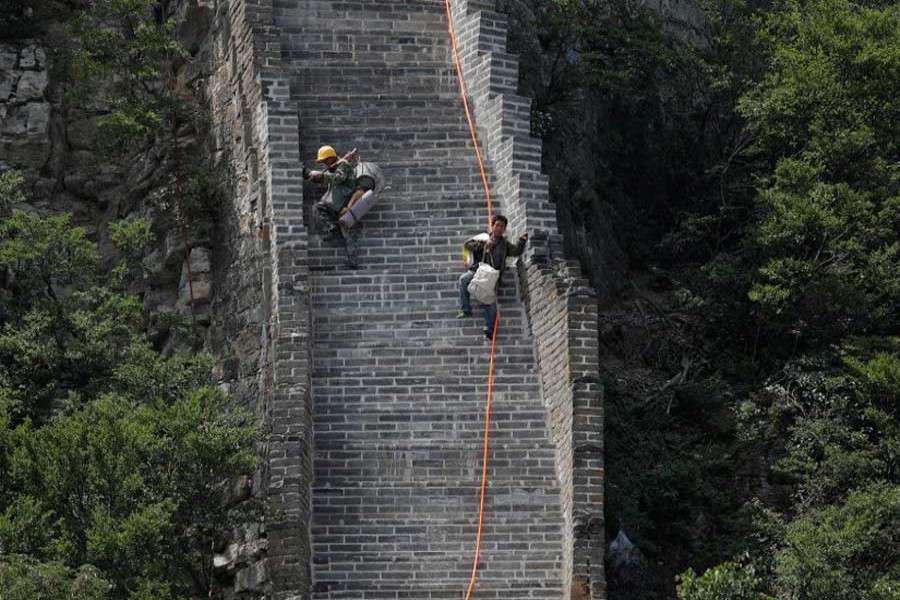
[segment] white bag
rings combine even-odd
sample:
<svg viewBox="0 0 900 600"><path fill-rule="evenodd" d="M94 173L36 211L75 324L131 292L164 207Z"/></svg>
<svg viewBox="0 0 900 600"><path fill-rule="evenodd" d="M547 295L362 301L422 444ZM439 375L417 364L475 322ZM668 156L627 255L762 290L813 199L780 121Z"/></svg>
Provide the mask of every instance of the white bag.
<svg viewBox="0 0 900 600"><path fill-rule="evenodd" d="M486 263L482 262L479 266L467 288L468 292L479 302L485 305L493 304L497 300L496 292L497 282L500 274L499 270L495 269Z"/></svg>
<svg viewBox="0 0 900 600"><path fill-rule="evenodd" d="M354 176L356 180L357 186L365 190L374 190L376 195L380 194L386 186L386 181L381 169L377 164L370 162L359 162L354 171Z"/></svg>
<svg viewBox="0 0 900 600"><path fill-rule="evenodd" d="M374 190L368 190L360 197L352 207L348 207L347 212L339 218L341 224L349 228L357 224L366 213L374 206L378 199Z"/></svg>

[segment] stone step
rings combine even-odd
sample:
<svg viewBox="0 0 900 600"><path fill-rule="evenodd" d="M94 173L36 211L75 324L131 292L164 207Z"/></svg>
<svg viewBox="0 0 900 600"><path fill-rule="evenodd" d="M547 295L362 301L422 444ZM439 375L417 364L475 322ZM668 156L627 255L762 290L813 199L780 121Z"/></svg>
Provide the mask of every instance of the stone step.
<svg viewBox="0 0 900 600"><path fill-rule="evenodd" d="M477 365L483 361L487 363L490 344L482 335L483 320L476 316L467 330L460 329L443 335L429 331L429 336L423 335L421 330L405 329L393 334L385 330L370 331L363 334L356 335L351 328L334 329L319 325L315 328L316 340L322 345L316 356L325 361L329 360L334 354L350 341L358 339L360 343L354 346L362 348L369 347L377 348L386 344L401 345L413 340L420 342L414 346L420 351L420 355L424 358L436 351L448 347L454 348L458 358L466 364L471 360L473 366L465 368L448 364L435 366L434 375L444 380L454 376L464 377L478 374ZM530 342L527 338L516 331L516 327L507 318L501 321L501 328L496 334L497 344L507 345L516 344L526 347ZM512 365L521 373L525 361L520 358L499 361L498 366ZM424 372L413 368L406 368L401 371L408 376L420 375ZM368 373L376 375L382 371L373 367ZM464 358L473 351L476 358L473 360ZM468 383L464 380L457 380L457 384ZM503 381L502 377L495 377L498 383ZM477 352L483 352L486 356L478 356ZM521 329L523 325L519 323L517 329ZM503 375L502 371L496 375Z"/></svg>
<svg viewBox="0 0 900 600"><path fill-rule="evenodd" d="M472 525L466 525L447 532L437 528L432 529L432 536L412 536L408 534L361 536L357 538L329 535L327 541L316 541L313 549L336 557L319 565L321 574L338 563L343 563L349 559L373 562L379 555L382 560L389 559L393 556L401 557L403 553L415 553L426 547L437 556L443 555L438 564L448 561L452 564L457 561L453 556L464 557L468 555L471 562L474 535L470 530ZM528 557L521 552L522 543L512 538L493 543L490 549L494 562L500 561L520 564L522 568L527 568ZM522 526L509 526L506 531L500 530L491 533L499 537L514 538L522 532ZM408 526L404 529L418 529L413 526Z"/></svg>
<svg viewBox="0 0 900 600"><path fill-rule="evenodd" d="M322 431L336 432L342 427L346 433L363 437L371 435L373 440L388 440L400 447L413 446L421 440L443 440L452 445L457 445L463 437L467 438L474 433L480 436L483 432L483 417L480 405L484 400L482 396L473 394L470 398L470 410L447 420L387 421L376 417L372 418L358 412L349 412L333 405L341 400L334 397L329 401L317 394L314 399L316 407L324 413L313 418L316 423L328 428ZM492 435L509 436L512 441L539 440L546 434L543 418L529 420L523 415L499 412L495 421L492 409ZM397 396L417 396L427 403L428 395L414 390L410 393L399 392ZM369 406L377 403L373 393ZM472 410L471 403L479 405L477 410ZM523 434L522 438L516 438L516 434ZM536 388L536 379L532 382Z"/></svg>
<svg viewBox="0 0 900 600"><path fill-rule="evenodd" d="M412 560L398 564L391 562L371 564L367 561L354 562L351 558L339 565L330 562L336 580L315 578L313 598L319 600L445 600L464 598L472 568L470 556L466 565L464 556L460 556L457 563L435 565L420 561L418 551ZM479 575L475 595L480 600L537 600L550 599L559 600L562 596L561 587L546 583L553 580L552 574L535 573L535 568L527 569L522 565L516 571L498 579ZM482 571L496 572L504 566L504 561L494 561L485 556ZM389 579L392 570L396 575Z"/></svg>
<svg viewBox="0 0 900 600"><path fill-rule="evenodd" d="M367 138L383 143L389 138L409 145L469 141L470 135L465 123L453 117L442 117L438 114L433 118L424 115L416 118L400 115L386 115L381 118L361 118L328 116L324 118L305 114L300 119L316 119L315 123L304 127L307 137L316 140L345 140L354 138L364 133Z"/></svg>
<svg viewBox="0 0 900 600"><path fill-rule="evenodd" d="M472 155L461 156L459 160L449 162L440 160L435 160L411 162L404 155L388 154L365 154L359 150L360 159L366 161L372 161L378 163L389 183L394 184L407 181L418 185L427 185L431 182L439 184L449 180L468 182L474 185L481 186L481 175L476 161ZM341 152L351 148L340 144L332 144L330 138L317 140L307 140L306 147L317 150L320 144L334 145L337 150ZM315 151L303 156L308 156L311 163L315 161Z"/></svg>
<svg viewBox="0 0 900 600"><path fill-rule="evenodd" d="M462 249L465 241L477 232L475 224L462 224L452 227L448 224L437 230L424 229L423 224L429 222L421 219L401 227L379 226L386 221L387 215L382 215L381 220L374 220L371 228L364 217L358 226L357 245L362 255L376 256L393 259L395 265L407 265L419 263L438 263L427 268L428 271L444 266L458 272L457 276L463 272ZM329 253L346 246L343 238L327 238L315 233L309 240L308 250L313 256L320 252ZM377 206L373 208L374 216L378 215ZM451 223L460 219L447 218ZM516 257L509 257L510 262Z"/></svg>
<svg viewBox="0 0 900 600"><path fill-rule="evenodd" d="M411 468L456 468L464 465L481 464L481 449L467 446L454 447L413 449L408 451L399 451L395 449L375 448L355 451L348 448L326 449L316 448L316 455L324 462L316 463L321 473L327 473L330 466L339 466L354 463L368 463L369 471L374 473L376 465L391 462L393 471L398 463ZM316 416L316 422L333 427L339 425L351 424L355 426L387 423L411 429L421 428L431 423L425 419L427 413L406 413L407 420L385 421L385 417L397 416L383 413L371 415L364 412L346 412L332 404L316 405L324 413ZM500 467L509 465L511 461L522 460L523 467L553 466L541 461L553 460L554 450L547 445L541 445L525 450L507 445L499 445L490 448L490 469L502 475ZM513 429L531 426L527 419L542 421L543 415L496 410L492 408L491 419L492 431L496 429ZM482 406L473 407L467 412L463 412L451 421L435 421L451 427L468 428L474 424L483 429L484 411ZM381 487L381 480L362 477L348 487ZM384 483L392 481L389 477Z"/></svg>
<svg viewBox="0 0 900 600"><path fill-rule="evenodd" d="M467 331L462 332L456 336L444 335L440 332L422 329L404 329L394 332L383 330L368 331L365 335L356 335L351 328L330 329L325 327L316 328L316 341L322 345L323 350L329 348L337 348L359 339L358 347L363 347L367 344L377 348L377 344L402 344L414 339L425 340L435 344L439 343L448 346L455 343L457 347L456 352L460 354L467 351L471 348L489 344L480 334L482 323L476 323ZM504 319L496 336L498 344L520 343L525 344L529 342L522 336L516 334L508 319ZM424 348L419 345L423 355L429 352L429 348ZM423 335L423 331L429 332Z"/></svg>
<svg viewBox="0 0 900 600"><path fill-rule="evenodd" d="M443 498L422 497L422 490L413 487L397 498L386 496L350 497L335 494L345 490L331 488L315 489L321 502L313 508L319 519L313 521L314 537L317 532L323 539L315 541L320 547L335 544L354 543L348 531L362 523L378 528L378 533L362 534L358 545L354 549L333 547L334 555L323 559L321 564L343 560L343 554L366 554L368 549L360 546L382 542L383 558L391 558L394 554L405 550L395 545L427 541L452 543L451 556L453 550L465 551L472 547L477 519L477 505L479 489L477 482L465 488L450 487L438 490ZM549 516L553 516L557 498L527 499L527 488L517 488L507 493L504 486L498 486L484 503L499 517L484 525L483 546L495 553L508 553L522 557L522 541L513 539L515 534L533 533L551 543L557 540L561 533L548 532L546 526ZM407 504L413 499L421 501L418 512L405 514L392 510L398 506L393 503L404 497ZM520 509L528 505L548 512L539 516L525 517ZM430 541L421 532L432 533ZM428 552L435 552L437 548L429 547ZM366 511L367 502L372 509ZM378 556L369 556L377 561Z"/></svg>
<svg viewBox="0 0 900 600"><path fill-rule="evenodd" d="M457 278L463 271L460 257L458 252L435 253L426 257L418 257L418 260L393 253L389 254L375 250L369 251L365 247L358 253L359 273L374 272L394 272L405 269L423 269L432 270L448 264L457 264L459 269L456 273ZM329 273L355 273L348 269L346 251L343 244L330 248L310 248L309 265L312 271L317 272L321 271Z"/></svg>
<svg viewBox="0 0 900 600"><path fill-rule="evenodd" d="M413 66L391 66L371 67L353 65L307 66L293 72L290 79L291 89L304 90L312 90L319 95L341 95L399 93L406 91L414 93L435 92L450 95L458 92L458 85L455 68L446 63L441 65Z"/></svg>
<svg viewBox="0 0 900 600"><path fill-rule="evenodd" d="M449 252L444 254L436 253L426 258L420 257L418 261L405 258L399 259L393 254L389 255L373 251L361 251L358 258L358 268L355 272L347 267L347 256L343 244L338 247L318 249L311 249L308 264L311 270L316 273L327 273L346 274L376 272L380 273L417 268L432 270L448 264L456 264L458 269L454 271L456 275L455 279L463 273L461 258L458 252ZM501 294L505 292L501 287Z"/></svg>
<svg viewBox="0 0 900 600"><path fill-rule="evenodd" d="M381 329L387 326L398 327L414 326L418 328L441 329L451 332L469 324L466 319L457 320L455 313L447 315L447 304L453 305L457 298L457 277L464 272L460 269L448 275L445 280L426 286L411 286L407 288L400 282L378 286L365 286L366 288L381 287L377 290L350 289L344 297L338 292L324 290L316 296L313 305L316 310L317 323L327 323L330 317L334 316L333 321L347 323L356 326L372 322L372 329ZM515 288L501 286L500 293L501 310L515 301ZM503 276L510 284L514 283L509 276Z"/></svg>
<svg viewBox="0 0 900 600"><path fill-rule="evenodd" d="M331 436L332 432L325 429L321 441L317 438L317 443L323 443L322 451L337 450L369 452L379 449L399 454L430 450L445 451L453 449L470 450L473 462L467 465L446 464L416 471L425 476L434 477L436 481L447 481L458 483L476 481L481 469L479 452L481 432L477 430L474 435L467 432L452 440L436 437L428 438L421 436L407 441L371 435L367 439L351 436L343 437ZM492 480L514 485L543 487L548 484L547 474L553 471L553 458L536 462L535 466L520 465L514 460L499 460L492 467ZM377 482L376 475L366 468L366 462L345 465L317 478L323 482L331 482L335 484L356 483L367 478ZM498 433L493 441L506 450L521 453L543 449L539 437L532 436L524 440L516 440L510 435ZM384 483L390 483L393 476L386 470L390 463L383 463L386 469L383 475ZM414 471L399 460L395 468L402 468L405 474Z"/></svg>
<svg viewBox="0 0 900 600"><path fill-rule="evenodd" d="M300 153L310 168L319 145L329 144L341 151L356 147L363 159L380 164L390 187L360 225L361 270L348 271L343 241L326 242L314 231L308 237L312 314L311 391L314 439L311 540L313 552L313 600L423 600L461 598L471 573L477 523L489 346L483 341L481 308L469 319L455 320L462 242L487 228L482 181L461 105L450 48L443 0L274 0L284 70L300 115ZM476 598L497 600L562 599L563 526L553 444L547 432L533 347L512 270L502 283L495 364L487 510ZM307 214L324 189L307 183L302 190ZM502 207L502 194L495 193L495 213Z"/></svg>
<svg viewBox="0 0 900 600"><path fill-rule="evenodd" d="M458 236L461 243L473 236L487 230L487 201L481 204L477 195L480 190L474 187L474 193L465 198L461 194L466 188L473 189L474 184L449 180L441 185L432 184L418 188L410 182L397 181L387 178L388 185L375 205L361 220L361 226L370 231L370 237L377 234L395 238L398 234L415 235L423 239L423 246L431 236ZM317 193L308 193L309 205L317 202L321 196ZM401 226L415 231L397 231Z"/></svg>
<svg viewBox="0 0 900 600"><path fill-rule="evenodd" d="M474 147L469 137L459 136L450 140L423 142L412 145L401 139L369 138L364 130L343 134L340 138L326 137L320 139L308 138L300 144L300 156L314 159L318 147L325 144L340 148L358 149L360 155L376 162L376 156L398 156L413 164L425 161L444 162L457 162L466 161L467 156L471 157Z"/></svg>
<svg viewBox="0 0 900 600"><path fill-rule="evenodd" d="M378 33L363 43L346 44L344 32L335 32L331 37L317 36L311 39L305 34L293 45L291 50L282 52L282 61L298 64L308 67L326 66L331 67L350 64L404 64L414 66L429 66L435 63L447 64L452 61L452 49L437 31L430 36L414 31Z"/></svg>
<svg viewBox="0 0 900 600"><path fill-rule="evenodd" d="M402 461L381 461L375 465L364 461L356 462L344 462L324 459L319 455L314 456L314 461L326 462L328 472L318 477L312 492L326 494L328 490L337 489L342 491L342 499L359 498L364 502L375 494L352 495L356 488L343 489L343 484L364 481L376 482L383 479L386 483L394 480L407 481L418 479L432 478L454 487L467 483L478 482L482 468L478 454L474 451L469 462L462 464L443 464L439 461L428 461L427 465L414 466L406 464ZM491 474L492 493L496 491L496 486L504 484L529 487L534 485L541 486L545 484L547 470L555 468L553 456L536 462L534 467L516 464L514 469L511 465L506 465L504 471L496 471ZM515 448L515 452L524 452L529 448ZM397 502L405 500L408 504L408 496L401 496Z"/></svg>
<svg viewBox="0 0 900 600"><path fill-rule="evenodd" d="M321 430L315 432L316 445L324 449L341 448L348 450L381 448L406 452L425 447L441 447L477 448L484 433L479 426L466 430L453 430L448 432L432 429L399 433L394 430L379 430L355 431L345 424L335 429L323 425ZM531 447L542 443L548 434L542 429L506 430L501 429L491 433L491 438L498 444L505 444L511 447ZM548 466L542 474L546 483ZM504 468L515 468L512 464Z"/></svg>
<svg viewBox="0 0 900 600"><path fill-rule="evenodd" d="M377 402L380 394L385 396L384 401L396 406L398 410L403 410L403 406L412 403L417 399L421 402L425 401L444 410L471 410L472 405L480 407L485 401L487 389L487 364L480 378L475 374L465 376L453 375L436 376L434 380L423 386L403 389L403 386L391 385L385 386L378 392L373 388L365 384L365 378L347 379L352 385L343 385L341 378L333 378L329 380L317 379L314 401L322 407L327 407L331 403L342 401L341 393L345 391L347 406L370 406ZM528 380L520 373L511 373L507 376L495 372L493 395L493 403L518 401L527 404L533 402L537 383L536 376L531 376Z"/></svg>
<svg viewBox="0 0 900 600"><path fill-rule="evenodd" d="M435 374L423 384L407 385L400 383L377 385L371 382L391 378L385 373L348 375L344 378L327 374L317 378L315 389L315 399L321 406L326 407L333 402L341 402L341 394L345 392L348 411L356 406L372 405L382 393L386 400L399 411L410 404L414 404L416 398L427 398L428 403L445 410L472 410L472 402L479 408L486 398L488 373L489 347L485 347L484 366L480 372L476 367L466 371L449 369ZM509 363L505 365L495 365L493 384L494 403L520 401L531 407L538 383L537 374ZM417 378L414 373L402 377Z"/></svg>
<svg viewBox="0 0 900 600"><path fill-rule="evenodd" d="M456 106L458 111L462 111L461 99L458 91L449 92L436 90L431 92L424 92L416 90L408 90L407 92L387 91L376 89L358 90L354 95L336 96L316 90L307 90L307 93L294 99L300 107L307 106L320 107L330 103L338 108L353 107L383 107L386 112L395 111L399 107L409 103L420 104L424 102L428 106L438 107L442 111L451 106ZM464 118L464 112L459 115Z"/></svg>
<svg viewBox="0 0 900 600"><path fill-rule="evenodd" d="M346 20L337 15L330 15L331 24L328 28L315 27L315 13L305 12L302 17L291 16L284 12L281 22L283 58L294 58L291 52L304 51L340 52L345 51L381 51L399 54L400 58L418 54L422 48L443 47L450 51L450 46L446 25L429 20L415 19L397 19L395 13L382 20L378 12L369 11L365 14ZM365 36L358 36L361 19L367 19ZM390 63L389 57L383 56L383 62Z"/></svg>
<svg viewBox="0 0 900 600"><path fill-rule="evenodd" d="M429 356L427 348L418 350L422 358L422 365L410 366L408 359L401 367L395 364L404 359L387 356L378 359L342 357L341 353L345 348L331 348L324 346L321 351L315 352L313 362L315 376L339 378L344 375L354 374L373 378L392 377L399 381L412 380L410 384L422 386L430 393L441 392L443 384L434 384L434 378L455 377L484 376L487 368L487 353L483 346L465 353L466 348L456 353L459 355L451 360L436 354ZM499 354L495 356L495 371L502 375L508 369L522 370L524 366L533 367L533 355L520 355L504 356ZM402 399L398 398L393 401L402 411ZM521 344L520 349L527 350L526 344Z"/></svg>
<svg viewBox="0 0 900 600"><path fill-rule="evenodd" d="M365 39L369 27L376 31L393 27L411 29L417 25L423 29L435 30L443 26L443 34L447 36L447 30L444 3L433 0L419 0L407 3L401 3L378 0L361 2L319 1L290 2L290 0L274 0L273 5L276 24L283 28L281 32L288 33L299 31L304 31L305 27L314 26L311 31L326 31L331 28L346 31L356 39Z"/></svg>
<svg viewBox="0 0 900 600"><path fill-rule="evenodd" d="M433 118L433 122L428 122L433 117L423 114L415 118L408 115L394 115L386 114L378 118L371 117L327 116L321 122L317 122L318 116L310 109L301 113L301 120L308 120L314 122L303 126L306 138L301 144L311 139L316 140L357 137L362 133L381 139L390 134L394 134L400 142L411 144L421 142L426 143L438 141L443 142L447 140L469 139L470 135L466 123L451 116L443 116L438 112ZM468 156L474 160L474 153ZM467 155L461 153L461 158Z"/></svg>
<svg viewBox="0 0 900 600"><path fill-rule="evenodd" d="M391 197L391 190L387 190L380 200L361 220L356 226L361 233L361 241L367 240L368 245L394 247L402 243L404 248L420 249L441 245L452 249L453 254L461 260L462 245L470 238L483 232L486 228L486 218L465 209L430 209L437 204L447 206L448 202L434 202L424 199L418 202L421 210L412 210L409 205L417 204L415 200L398 201ZM334 240L313 231L310 241L310 248L332 247Z"/></svg>
<svg viewBox="0 0 900 600"><path fill-rule="evenodd" d="M465 117L461 110L461 102L458 94L450 95L443 101L432 95L417 96L408 94L403 95L374 97L367 95L344 98L305 96L297 100L302 118L316 116L303 121L312 125L325 126L333 122L346 125L355 121L366 122L370 119L407 119L413 121L423 118L443 119L448 121L459 120L465 126Z"/></svg>
<svg viewBox="0 0 900 600"><path fill-rule="evenodd" d="M398 325L396 331L391 331L389 327L372 328L357 332L362 326L358 323L345 323L338 318L332 323L317 322L315 326L316 339L320 341L324 350L345 344L351 340L358 340L363 348L365 343L388 342L400 344L412 339L430 341L438 347L443 347L454 343L458 348L457 352L466 352L472 346L479 346L483 344L481 333L484 321L478 316L473 316L473 321L465 328L457 328L453 330L431 329L424 327L404 327ZM531 342L523 336L517 335L515 329L522 326L522 322L507 317L502 320L501 330L497 333L497 342L505 344L516 343L526 344ZM419 348L423 355L429 352L429 348L420 345Z"/></svg>
<svg viewBox="0 0 900 600"><path fill-rule="evenodd" d="M354 366L344 366L340 360L316 355L316 375L320 377L319 398L326 400L338 398L342 389L347 391L347 411L351 411L358 405L365 407L375 394L375 387L390 390L390 403L400 411L404 411L417 395L427 394L434 402L435 408L459 410L470 409L472 401L478 407L484 396L472 392L486 388L486 384L490 347L485 347L481 357L460 358L457 364L435 365L433 373L408 369L392 375L388 370L392 365L377 366L365 371ZM522 368L523 359L504 361L499 357L495 357L494 383L502 388L497 390L497 401L506 400L509 390L506 385L517 384L521 394L516 397L525 401L536 383L536 373ZM346 373L347 386L343 384L339 369ZM398 383L392 384L382 382L392 379ZM465 353L466 349L461 347L459 354ZM408 386L406 390L398 391L404 385Z"/></svg>
<svg viewBox="0 0 900 600"><path fill-rule="evenodd" d="M316 356L338 359L367 359L373 361L369 364L374 368L381 366L396 368L398 373L417 373L426 368L438 371L446 367L447 363L464 362L468 361L477 363L483 360L477 344L470 344L465 340L449 340L442 342L423 338L408 338L399 343L380 340L353 340L352 344L346 340L341 344L323 344L317 352ZM495 360L502 364L504 360L520 360L524 354L532 352L530 338L525 332L506 325L510 319L506 318L512 310L507 310L501 319L499 333L504 339L504 344L498 342L495 352ZM479 311L475 308L474 325L478 325Z"/></svg>

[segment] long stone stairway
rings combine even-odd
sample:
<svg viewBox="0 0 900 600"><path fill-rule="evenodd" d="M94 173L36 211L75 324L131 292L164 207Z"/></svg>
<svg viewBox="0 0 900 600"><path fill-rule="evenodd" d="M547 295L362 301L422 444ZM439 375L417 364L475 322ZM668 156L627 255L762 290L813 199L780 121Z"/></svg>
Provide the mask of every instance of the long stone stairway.
<svg viewBox="0 0 900 600"><path fill-rule="evenodd" d="M275 20L293 99L300 108L300 156L311 163L318 145L331 144L340 152L356 147L362 158L381 165L391 186L361 224L360 270L348 270L342 244L309 235L313 337L311 394L313 407L312 574L314 600L462 598L471 572L478 518L484 412L490 347L483 340L479 307L471 319L455 320L456 282L461 272L460 248L465 238L486 228L486 212L481 181L457 91L443 0L274 0ZM563 598L563 525L553 443L548 433L532 343L512 272L506 274L500 304L502 319L497 345L485 529L475 599ZM303 191L307 211L322 189L307 183ZM495 211L503 211L503 198L496 198Z"/></svg>

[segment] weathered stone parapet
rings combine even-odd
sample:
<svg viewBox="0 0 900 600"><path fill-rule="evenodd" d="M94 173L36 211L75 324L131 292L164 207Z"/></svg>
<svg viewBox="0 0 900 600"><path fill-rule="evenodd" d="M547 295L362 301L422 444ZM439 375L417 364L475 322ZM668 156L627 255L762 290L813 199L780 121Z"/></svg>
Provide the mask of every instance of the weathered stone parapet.
<svg viewBox="0 0 900 600"><path fill-rule="evenodd" d="M532 241L529 258L520 275L542 379L542 388L548 424L557 452L557 469L562 485L562 503L567 529L565 568L571 573L569 582L571 599L605 599L603 504L603 409L598 362L598 317L596 296L575 262L563 260L560 237L537 232Z"/></svg>
<svg viewBox="0 0 900 600"><path fill-rule="evenodd" d="M451 4L461 61L480 141L492 168L492 188L510 222L510 232L528 231L532 235L530 247L520 273L521 292L527 308L541 374L547 421L556 449L557 472L562 488L561 503L565 520L567 541L564 559L569 597L596 600L605 597L603 566L603 532L602 391L598 380L599 369L596 298L576 263L564 261L554 207L550 201L547 177L541 173L541 141L530 136L530 100L518 95L518 61L506 51L506 17L496 12L492 1L452 0Z"/></svg>
<svg viewBox="0 0 900 600"><path fill-rule="evenodd" d="M44 48L35 42L18 45L0 45L0 165L18 168L33 176L46 164L51 154L50 126L52 108L48 93L49 81L47 57Z"/></svg>
<svg viewBox="0 0 900 600"><path fill-rule="evenodd" d="M261 452L263 463L254 485L256 496L266 501L265 521L254 532L265 544L251 538L245 542L263 550L229 570L228 558L242 556L236 552L222 556L220 571L234 578L224 596L239 598L289 598L305 595L310 585L310 545L309 536L311 464L311 410L309 392L309 300L305 225L303 220L301 174L298 153L298 108L290 99L289 82L268 68L278 67L280 52L272 24L272 3L268 0L240 0L217 5L219 12L214 23L210 62L214 69L208 94L213 111L217 153L233 172L232 200L223 223L228 244L222 251L227 255L219 280L225 282L215 309L216 337L233 358L224 361L237 371L238 401L255 412L263 423L265 439Z"/></svg>
<svg viewBox="0 0 900 600"><path fill-rule="evenodd" d="M269 559L271 565L273 599L306 597L311 586L309 524L311 512L312 452L312 411L310 394L311 314L307 249L308 233L303 217L302 168L299 156L299 126L297 105L291 100L288 80L274 73L261 71L260 81L264 96L259 108L258 119L261 125L260 154L265 181L264 203L271 255L270 296L273 318L273 386L269 418L271 423L268 466L268 505Z"/></svg>

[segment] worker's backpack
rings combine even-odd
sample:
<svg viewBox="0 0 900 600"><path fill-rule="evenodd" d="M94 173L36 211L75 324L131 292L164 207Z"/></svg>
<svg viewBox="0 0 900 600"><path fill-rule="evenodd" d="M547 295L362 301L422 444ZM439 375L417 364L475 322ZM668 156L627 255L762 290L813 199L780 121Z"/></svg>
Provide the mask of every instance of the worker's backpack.
<svg viewBox="0 0 900 600"><path fill-rule="evenodd" d="M386 182L382 172L376 163L369 162L359 162L354 170L354 176L357 188L353 194L347 211L339 218L340 223L348 228L356 225L362 218L375 204L379 199L381 192L386 188Z"/></svg>
<svg viewBox="0 0 900 600"><path fill-rule="evenodd" d="M354 174L357 186L367 191L374 190L376 195L380 193L385 186L385 179L381 169L376 163L370 162L359 162L355 168Z"/></svg>

